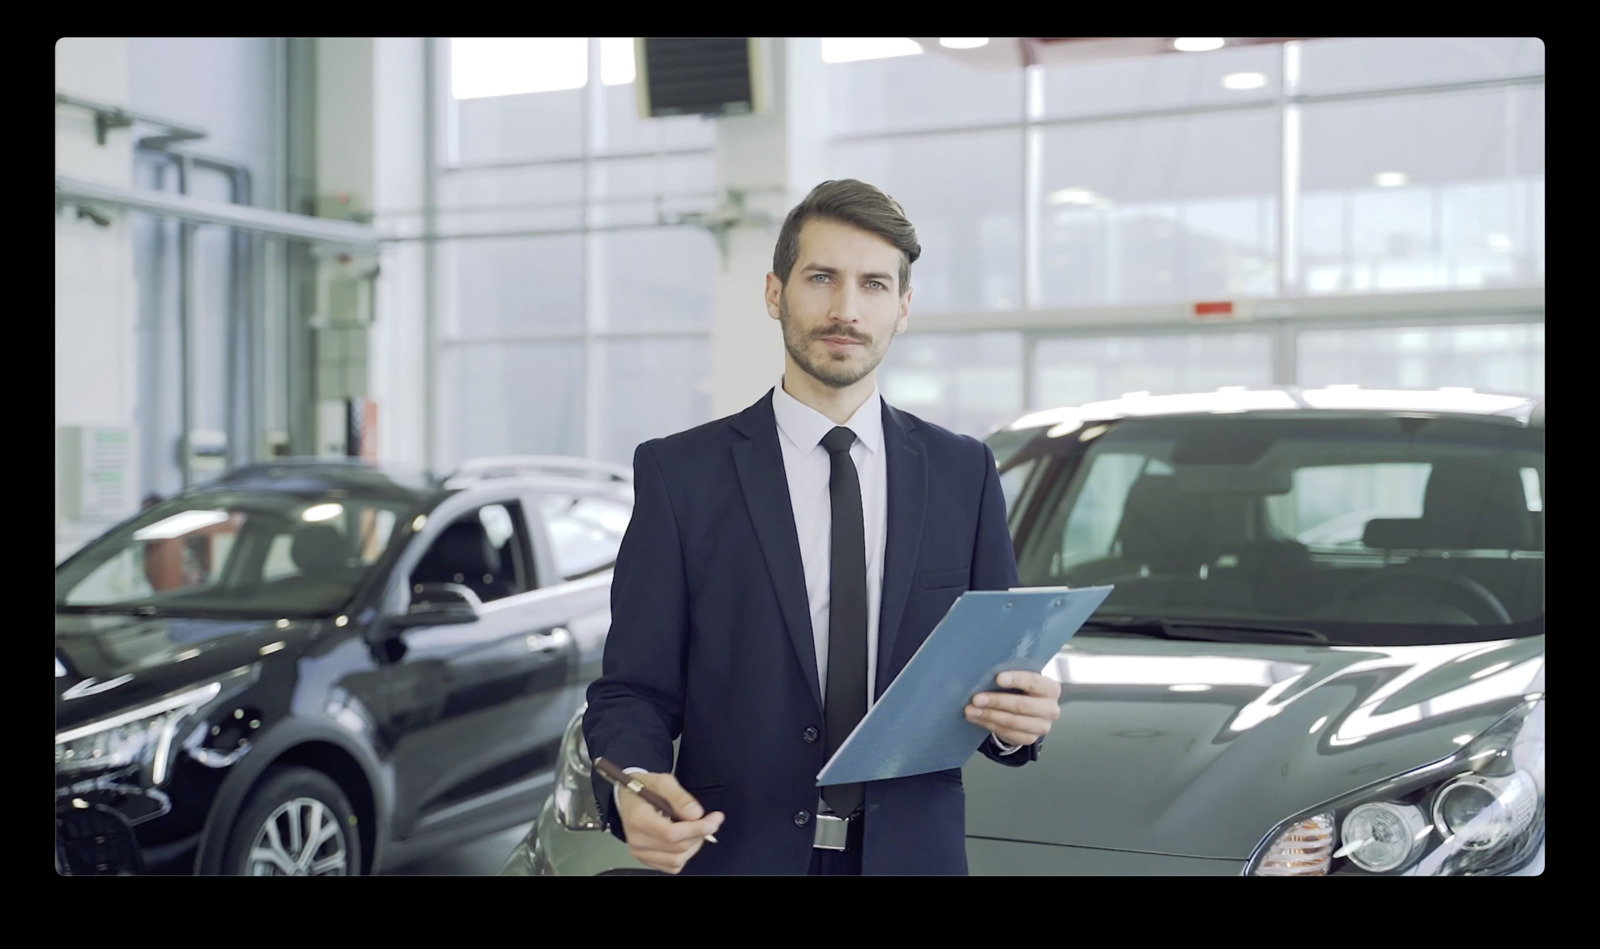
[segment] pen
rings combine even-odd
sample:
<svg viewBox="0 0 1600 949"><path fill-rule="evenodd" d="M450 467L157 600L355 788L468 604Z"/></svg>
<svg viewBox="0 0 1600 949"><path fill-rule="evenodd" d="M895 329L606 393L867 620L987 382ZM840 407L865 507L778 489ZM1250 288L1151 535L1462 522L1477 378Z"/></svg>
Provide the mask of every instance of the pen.
<svg viewBox="0 0 1600 949"><path fill-rule="evenodd" d="M594 761L594 768L601 776L614 785L638 795L662 814L675 822L679 819L665 799L638 781L636 775L629 774L602 756ZM706 835L705 840L715 844L718 840L712 835Z"/></svg>

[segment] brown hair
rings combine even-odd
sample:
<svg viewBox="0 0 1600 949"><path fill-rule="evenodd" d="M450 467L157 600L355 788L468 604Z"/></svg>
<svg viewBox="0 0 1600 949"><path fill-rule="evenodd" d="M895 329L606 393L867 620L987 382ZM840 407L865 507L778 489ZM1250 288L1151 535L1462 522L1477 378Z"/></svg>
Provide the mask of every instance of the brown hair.
<svg viewBox="0 0 1600 949"><path fill-rule="evenodd" d="M813 189L786 217L774 250L773 271L785 284L798 258L800 232L805 222L813 218L828 219L859 228L882 238L901 251L898 294L903 295L909 287L911 264L917 260L921 252L914 227L905 215L899 203L875 186L853 179L825 181Z"/></svg>

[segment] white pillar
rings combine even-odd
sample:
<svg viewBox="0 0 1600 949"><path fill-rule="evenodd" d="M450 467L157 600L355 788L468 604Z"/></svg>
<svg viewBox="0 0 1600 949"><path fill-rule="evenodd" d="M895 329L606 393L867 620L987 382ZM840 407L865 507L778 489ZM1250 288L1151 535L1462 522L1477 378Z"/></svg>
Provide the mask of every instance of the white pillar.
<svg viewBox="0 0 1600 949"><path fill-rule="evenodd" d="M765 276L771 270L774 247L784 214L824 177L826 133L827 81L818 38L769 38L770 107L760 114L719 118L716 150L718 189L747 190L746 209L753 212L765 211L772 219L770 228L740 227L727 232L727 256L720 262L715 284L712 341L713 383L712 414L718 418L745 408L778 382L783 368L782 338L778 324L768 316L763 300Z"/></svg>
<svg viewBox="0 0 1600 949"><path fill-rule="evenodd" d="M430 464L425 447L426 413L430 410L425 386L428 339L426 316L426 249L421 241L385 244L377 287L377 319L369 329L369 394L377 405L379 456L385 462L422 468ZM417 38L378 38L374 40L373 132L374 160L372 202L381 234L408 237L420 236L425 218L415 212L423 208L428 195L426 154L436 144L427 139L422 104L435 93L425 85L424 45L429 40Z"/></svg>
<svg viewBox="0 0 1600 949"><path fill-rule="evenodd" d="M136 407L138 354L136 332L137 301L128 213L101 209L110 226L102 226L69 206L57 210L55 230L55 418L58 429L81 438L87 429L89 448L80 453L73 471L63 471L59 450L55 459L57 561L114 521L137 510L139 499ZM122 188L133 187L133 129L108 129L105 144L97 144L93 112L59 104L56 109L56 174ZM128 107L130 87L128 38L66 37L56 44L55 77L56 91L108 106ZM63 508L63 487L67 488L69 504L85 514L78 516Z"/></svg>

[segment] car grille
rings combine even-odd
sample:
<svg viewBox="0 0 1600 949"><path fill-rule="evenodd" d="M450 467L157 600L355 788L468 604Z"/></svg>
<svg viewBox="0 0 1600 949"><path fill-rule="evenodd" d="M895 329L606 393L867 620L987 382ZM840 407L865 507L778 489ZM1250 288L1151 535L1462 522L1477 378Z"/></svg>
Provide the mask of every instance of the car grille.
<svg viewBox="0 0 1600 949"><path fill-rule="evenodd" d="M70 808L57 811L57 858L59 871L71 875L112 875L138 873L142 867L142 859L131 827L119 813L105 806L93 805L88 808Z"/></svg>

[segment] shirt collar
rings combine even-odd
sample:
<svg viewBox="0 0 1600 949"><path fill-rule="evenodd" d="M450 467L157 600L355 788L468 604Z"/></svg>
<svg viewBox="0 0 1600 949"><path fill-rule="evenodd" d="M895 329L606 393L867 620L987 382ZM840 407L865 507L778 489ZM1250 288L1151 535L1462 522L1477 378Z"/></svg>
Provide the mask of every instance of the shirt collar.
<svg viewBox="0 0 1600 949"><path fill-rule="evenodd" d="M782 435L803 452L808 452L818 447L822 439L837 425L819 412L796 399L784 391L781 378L773 393L773 408L777 425ZM883 442L881 397L876 382L871 394L844 425L854 432L858 440L870 451L876 454L881 450Z"/></svg>

